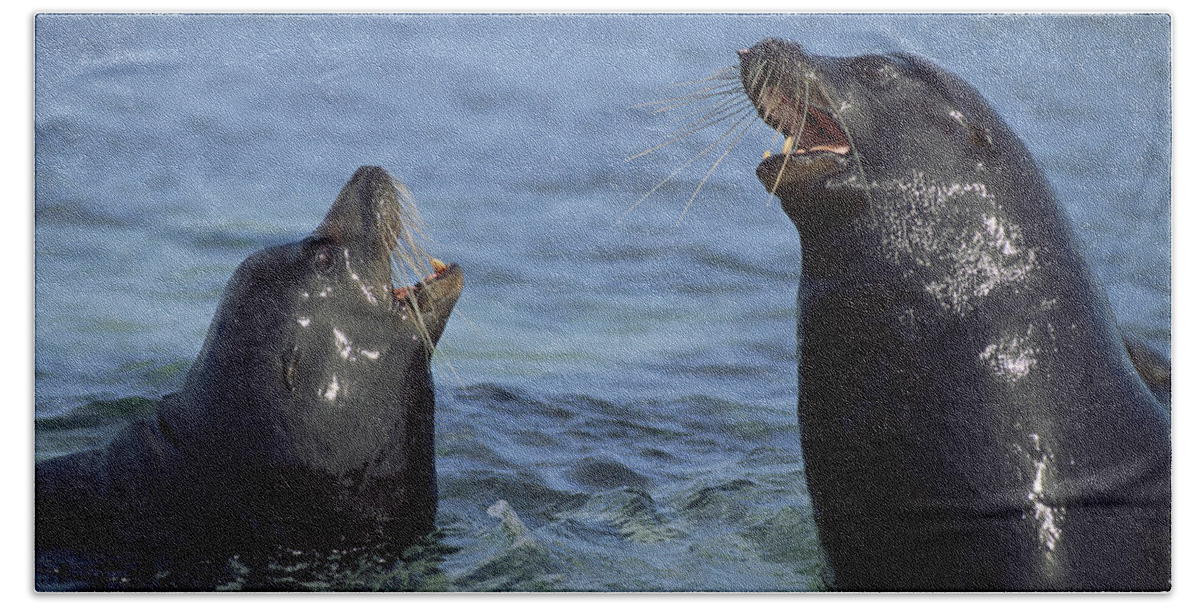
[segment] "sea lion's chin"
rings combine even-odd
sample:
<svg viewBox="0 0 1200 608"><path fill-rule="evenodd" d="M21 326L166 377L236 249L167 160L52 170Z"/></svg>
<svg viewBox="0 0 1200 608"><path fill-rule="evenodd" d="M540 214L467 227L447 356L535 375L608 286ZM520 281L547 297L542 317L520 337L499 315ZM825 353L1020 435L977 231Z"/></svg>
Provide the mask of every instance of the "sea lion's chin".
<svg viewBox="0 0 1200 608"><path fill-rule="evenodd" d="M434 258L434 273L413 284L402 287L392 287L391 313L398 318L401 333L414 329L426 334L429 340L429 346L436 346L448 319L462 291L464 280L461 267L455 263L446 264Z"/></svg>
<svg viewBox="0 0 1200 608"><path fill-rule="evenodd" d="M845 171L850 166L846 155L830 151L818 151L799 154L775 154L767 156L756 168L756 175L768 193L775 194L806 191L823 185L827 179Z"/></svg>

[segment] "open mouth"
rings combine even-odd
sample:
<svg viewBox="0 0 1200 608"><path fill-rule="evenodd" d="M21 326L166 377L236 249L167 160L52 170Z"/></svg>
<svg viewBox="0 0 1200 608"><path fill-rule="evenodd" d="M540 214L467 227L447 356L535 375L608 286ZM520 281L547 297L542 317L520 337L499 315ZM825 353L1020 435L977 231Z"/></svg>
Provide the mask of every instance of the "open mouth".
<svg viewBox="0 0 1200 608"><path fill-rule="evenodd" d="M461 276L461 268L455 263L448 264L437 258L430 258L430 264L434 272L409 285L392 288L393 301L409 306L413 306L426 309L433 299L437 299L437 287L440 282L455 277Z"/></svg>
<svg viewBox="0 0 1200 608"><path fill-rule="evenodd" d="M777 87L765 86L756 100L756 104L764 121L785 136L782 152L775 154L767 150L763 156L764 160L777 155L795 157L824 153L846 156L851 152L851 142L844 130L829 111L804 100L782 92Z"/></svg>

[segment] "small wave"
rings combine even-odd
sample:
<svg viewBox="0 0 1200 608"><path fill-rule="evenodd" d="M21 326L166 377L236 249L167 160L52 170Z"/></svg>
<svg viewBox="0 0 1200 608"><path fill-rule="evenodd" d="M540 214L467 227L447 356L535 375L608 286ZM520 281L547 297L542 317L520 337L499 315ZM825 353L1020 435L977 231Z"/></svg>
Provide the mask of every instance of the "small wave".
<svg viewBox="0 0 1200 608"><path fill-rule="evenodd" d="M131 397L122 399L91 402L60 415L35 419L35 432L56 431L85 428L127 422L152 414L157 406L158 400L141 397Z"/></svg>
<svg viewBox="0 0 1200 608"><path fill-rule="evenodd" d="M439 500L456 501L460 504L489 506L502 498L522 512L532 525L542 525L552 517L554 513L580 505L587 499L585 494L552 488L539 474L529 471L500 471L475 469L448 473L446 477L439 480Z"/></svg>
<svg viewBox="0 0 1200 608"><path fill-rule="evenodd" d="M584 486L602 489L611 489L621 487L627 487L641 490L649 487L650 482L647 477L638 473L621 463L613 460L585 457L569 469L566 474L567 479Z"/></svg>
<svg viewBox="0 0 1200 608"><path fill-rule="evenodd" d="M644 544L653 544L684 537L684 533L671 525L667 517L661 513L651 495L644 491L627 488L621 488L593 495L582 507L558 514L557 519L561 521L568 520L583 524L590 528L600 528L599 533L612 531L627 541Z"/></svg>
<svg viewBox="0 0 1200 608"><path fill-rule="evenodd" d="M484 533L479 541L470 550L476 554L468 571L455 577L454 586L472 590L538 591L555 589L563 578L559 573L563 560L554 554L521 519L514 508L505 499L498 499L487 508L487 515L499 520L498 524Z"/></svg>
<svg viewBox="0 0 1200 608"><path fill-rule="evenodd" d="M103 212L79 200L61 200L56 202L37 204L34 211L35 223L49 225L109 228L128 228L144 225L144 222L132 217L124 217Z"/></svg>
<svg viewBox="0 0 1200 608"><path fill-rule="evenodd" d="M34 447L35 461L39 462L51 458L98 447L116 436L129 422L153 414L159 400L135 397L121 399L90 402L62 414L41 418L35 418L34 424L35 432Z"/></svg>

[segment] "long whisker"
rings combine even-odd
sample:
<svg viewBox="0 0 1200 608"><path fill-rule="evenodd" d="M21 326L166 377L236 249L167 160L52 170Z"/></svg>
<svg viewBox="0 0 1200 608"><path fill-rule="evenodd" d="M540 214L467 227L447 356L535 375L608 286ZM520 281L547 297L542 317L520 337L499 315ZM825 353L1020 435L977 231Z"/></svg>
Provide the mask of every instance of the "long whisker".
<svg viewBox="0 0 1200 608"><path fill-rule="evenodd" d="M719 108L726 107L730 107L745 102L744 98L740 95L738 90L735 89L731 91L723 92L719 95L708 95L693 101L680 102L666 107L654 110L654 114L661 114L677 108L682 108L696 103L707 102L713 98L728 97L727 101L716 103L712 109L707 110L701 109L691 113L690 115L694 116L698 114L711 114L718 111Z"/></svg>
<svg viewBox="0 0 1200 608"><path fill-rule="evenodd" d="M624 160L628 162L644 156L697 133L737 115L746 109L749 104L745 100L735 99L714 109L704 116L690 124L680 128L669 134L664 141Z"/></svg>
<svg viewBox="0 0 1200 608"><path fill-rule="evenodd" d="M747 121L745 115L737 121L732 129L743 122L747 122L735 138L729 144L721 155L712 165L704 177L698 185L685 205L676 222L677 227L681 223L692 203L698 195L704 185L719 165L742 138L757 122L753 120Z"/></svg>
<svg viewBox="0 0 1200 608"><path fill-rule="evenodd" d="M735 80L739 78L738 73L739 67L735 65L733 66L727 66L708 76L697 80L674 82L669 86L689 86L706 83L716 80Z"/></svg>
<svg viewBox="0 0 1200 608"><path fill-rule="evenodd" d="M688 94L640 103L630 107L632 109L655 106L662 104L670 104L656 111L656 113L689 103L702 101L714 97L737 94L741 88L739 84L724 84L694 91ZM676 103L681 101L686 103Z"/></svg>
<svg viewBox="0 0 1200 608"><path fill-rule="evenodd" d="M735 96L731 95L728 100L719 103L706 110L698 110L688 115L690 117L697 116L687 125L677 130L676 133L695 126L705 122L718 121L722 119L716 117L723 112L743 106L749 105L748 101L739 95Z"/></svg>
<svg viewBox="0 0 1200 608"><path fill-rule="evenodd" d="M749 80L750 82L746 90L753 91L759 88L759 84L762 83L762 88L766 88L767 84L773 75L767 68L766 63L757 63L752 70Z"/></svg>
<svg viewBox="0 0 1200 608"><path fill-rule="evenodd" d="M756 109L743 93L742 75L740 65L726 67L705 78L680 84L701 87L691 92L634 106L638 108L650 108L656 114L683 109L690 112L682 122L686 123L667 134L661 142L627 158L627 162L645 156L719 125L729 125L716 139L675 169L625 210L621 215L622 220L651 196L678 176L682 171L719 148L724 147L692 192L679 216L677 223L683 219L717 169L756 122ZM752 78L758 80L767 77L763 66L759 66Z"/></svg>
<svg viewBox="0 0 1200 608"><path fill-rule="evenodd" d="M389 263L393 276L393 280L403 285L419 283L433 270L430 256L425 245L428 241L426 225L408 189L400 182L393 180L401 220L399 224L399 234L386 234L390 243L394 243L389 252ZM412 309L420 337L430 352L436 354L431 334L421 312L415 290L408 290L403 296L407 301Z"/></svg>
<svg viewBox="0 0 1200 608"><path fill-rule="evenodd" d="M658 114L680 108L708 101L714 98L727 97L731 100L717 105L725 105L735 100L741 100L740 91L736 88L730 88L732 89L720 92L696 97L696 98L655 109L653 113Z"/></svg>
<svg viewBox="0 0 1200 608"><path fill-rule="evenodd" d="M747 108L742 111L742 116L714 142L699 152L686 162L657 184L624 212L621 217L623 218L635 209L662 186L667 183L672 179L680 172L698 159L712 151L720 143L724 140L745 121L752 115L753 108Z"/></svg>

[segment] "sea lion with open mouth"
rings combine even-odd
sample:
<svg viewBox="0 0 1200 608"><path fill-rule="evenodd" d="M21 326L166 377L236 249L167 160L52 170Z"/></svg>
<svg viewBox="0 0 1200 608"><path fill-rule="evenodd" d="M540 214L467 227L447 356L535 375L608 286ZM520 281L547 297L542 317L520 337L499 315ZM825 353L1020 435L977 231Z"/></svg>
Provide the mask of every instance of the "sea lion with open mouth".
<svg viewBox="0 0 1200 608"><path fill-rule="evenodd" d="M182 392L164 398L154 416L130 425L105 447L44 461L36 466L36 550L94 551L152 557L166 554L243 551L262 546L331 547L378 541L404 546L432 530L437 501L434 455L434 392L429 361L464 284L460 267L427 257L419 245L419 216L401 187L380 167L362 167L352 176L315 232L298 242L264 249L244 260L230 280L199 355L188 374ZM394 288L392 272L425 274L431 266L433 272L409 287Z"/></svg>
<svg viewBox="0 0 1200 608"><path fill-rule="evenodd" d="M802 280L798 296L799 414L806 474L819 533L837 588L851 590L1166 590L1171 584L1170 413L1148 390L1130 361L1104 295L1090 275L1048 184L1023 144L970 85L925 60L909 54L815 57L789 41L768 39L740 52L742 86L763 120L787 137L782 154L767 154L756 174L798 228L802 249Z"/></svg>

